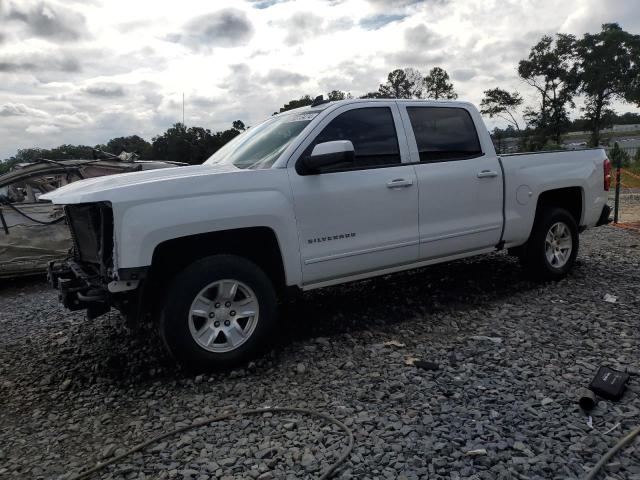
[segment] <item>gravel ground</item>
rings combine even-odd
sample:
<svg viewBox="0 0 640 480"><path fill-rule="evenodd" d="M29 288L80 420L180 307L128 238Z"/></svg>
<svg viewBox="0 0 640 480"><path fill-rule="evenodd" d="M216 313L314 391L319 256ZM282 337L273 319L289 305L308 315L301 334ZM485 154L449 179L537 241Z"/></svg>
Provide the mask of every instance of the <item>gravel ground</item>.
<svg viewBox="0 0 640 480"><path fill-rule="evenodd" d="M356 449L336 477L376 479L578 479L625 433L640 422L640 377L635 376L621 402L600 401L589 419L576 405L574 391L588 384L600 364L639 372L640 235L606 226L583 234L579 263L571 277L555 284L537 285L525 279L513 258L497 254L305 294L287 306L278 343L267 356L233 372L194 376L176 367L165 354L153 329L146 325L130 331L115 313L90 322L57 306L55 294L41 282L14 282L0 286L0 478L63 478L90 463L116 455L152 435L234 409L273 406L309 407L335 416L354 430ZM340 431L321 420L295 414L274 413L252 418L229 420L168 439L126 459L92 478L113 479L316 478L339 454L346 441ZM609 479L640 479L640 439L613 458L606 471ZM406 364L415 358L438 363L438 370L431 371ZM615 303L604 302L605 293L618 297Z"/></svg>

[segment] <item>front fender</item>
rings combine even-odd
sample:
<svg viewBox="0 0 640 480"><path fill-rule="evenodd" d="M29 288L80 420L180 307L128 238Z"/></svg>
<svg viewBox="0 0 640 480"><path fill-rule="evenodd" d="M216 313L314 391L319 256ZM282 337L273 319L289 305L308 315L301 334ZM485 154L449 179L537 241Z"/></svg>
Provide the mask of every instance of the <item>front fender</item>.
<svg viewBox="0 0 640 480"><path fill-rule="evenodd" d="M282 192L273 190L229 192L163 200L156 200L152 202L126 206L114 205L115 237L115 261L118 268L133 268L151 265L153 254L157 246L166 241L186 236L234 229L256 227L268 227L274 231L281 250L287 285L292 285L301 283L300 259L298 241L295 225L295 218L291 202Z"/></svg>

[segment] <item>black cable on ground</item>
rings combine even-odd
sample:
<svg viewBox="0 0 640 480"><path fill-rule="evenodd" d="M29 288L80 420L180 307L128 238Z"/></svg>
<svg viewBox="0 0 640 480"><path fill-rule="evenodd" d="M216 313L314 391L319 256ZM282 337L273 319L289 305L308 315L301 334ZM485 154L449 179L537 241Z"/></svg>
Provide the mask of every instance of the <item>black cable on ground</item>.
<svg viewBox="0 0 640 480"><path fill-rule="evenodd" d="M617 452L629 443L640 433L640 426L638 426L627 435L624 437L602 457L585 478L584 480L593 480L596 476L600 470Z"/></svg>
<svg viewBox="0 0 640 480"><path fill-rule="evenodd" d="M327 414L309 409L292 407L268 407L256 409L242 410L208 418L190 425L182 427L156 436L103 463L99 463L95 466L77 475L70 478L70 480L79 480L87 478L91 475L98 472L128 456L145 448L152 444L168 437L213 423L231 418L276 412L295 413L319 417L337 426L344 431L348 439L348 444L341 455L319 478L319 480L326 480L332 477L339 466L345 462L353 449L354 445L354 437L352 432L346 425L335 418Z"/></svg>

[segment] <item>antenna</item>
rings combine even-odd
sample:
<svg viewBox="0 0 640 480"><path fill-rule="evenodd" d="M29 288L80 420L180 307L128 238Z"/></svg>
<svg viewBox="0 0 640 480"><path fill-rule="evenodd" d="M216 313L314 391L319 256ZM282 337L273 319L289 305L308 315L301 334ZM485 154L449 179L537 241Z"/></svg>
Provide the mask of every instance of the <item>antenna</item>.
<svg viewBox="0 0 640 480"><path fill-rule="evenodd" d="M182 124L185 125L184 110L184 91L182 94Z"/></svg>

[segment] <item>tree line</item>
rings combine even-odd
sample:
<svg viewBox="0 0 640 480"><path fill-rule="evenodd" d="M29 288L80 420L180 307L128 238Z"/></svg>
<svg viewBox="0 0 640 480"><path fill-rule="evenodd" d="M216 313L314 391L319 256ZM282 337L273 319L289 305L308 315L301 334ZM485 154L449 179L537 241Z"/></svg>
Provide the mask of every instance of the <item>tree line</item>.
<svg viewBox="0 0 640 480"><path fill-rule="evenodd" d="M545 35L531 49L527 58L520 61L517 68L519 77L537 93L538 101L536 105L526 106L522 112L526 128L524 148L534 150L560 144L563 135L573 127L569 116L570 110L576 108L575 99L582 95L585 104L580 109L582 116L580 120L581 127L591 132L589 143L593 147L600 144L602 128L612 125L616 115L611 106L615 100L640 106L640 36L625 31L616 23L602 25L601 32L594 34L586 33L580 39L573 35L559 33L554 36ZM524 102L519 92L509 92L501 88L485 90L480 110L484 115L503 118L515 131L522 132L516 119Z"/></svg>
<svg viewBox="0 0 640 480"><path fill-rule="evenodd" d="M517 72L521 80L536 93L537 103L525 106L520 91L508 91L498 86L485 90L480 106L481 113L491 118L500 118L507 123L507 128L494 130L495 135L508 135L520 137L520 149L535 150L558 147L565 132L579 127L590 132L590 146L600 145L601 130L624 116L617 116L611 107L613 101L620 101L640 106L640 36L626 32L616 23L602 25L601 31L595 34L588 33L579 38L568 34L545 35L531 49L527 57L518 63ZM123 151L138 153L141 159L171 160L199 164L246 128L242 121L236 120L228 130L214 132L205 128L177 123L149 142L136 135L111 139L105 144L92 147L80 145L64 145L51 149L31 148L18 150L16 155L0 163L0 172L8 170L14 163L29 162L42 157L54 160L77 158L91 158L95 149L117 154ZM390 98L457 99L457 94L448 73L442 67L434 66L425 76L416 68L396 68L388 74L385 83L358 98ZM275 114L313 104L312 95L303 95L284 104ZM569 115L578 97L585 99L581 118L571 121ZM325 95L330 101L354 98L349 92L334 90ZM634 114L625 114L633 121L638 120Z"/></svg>

